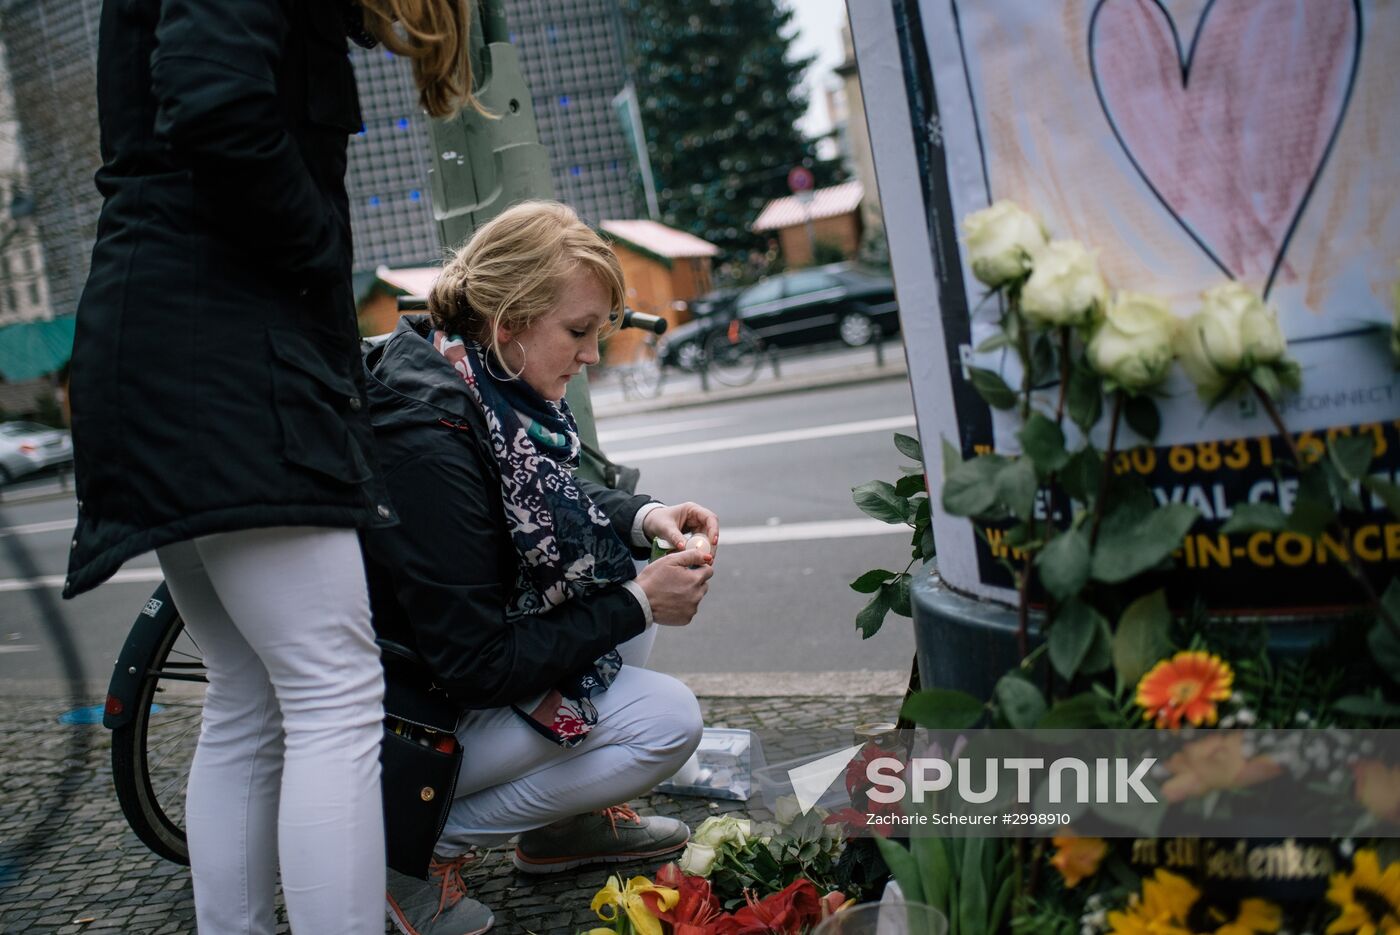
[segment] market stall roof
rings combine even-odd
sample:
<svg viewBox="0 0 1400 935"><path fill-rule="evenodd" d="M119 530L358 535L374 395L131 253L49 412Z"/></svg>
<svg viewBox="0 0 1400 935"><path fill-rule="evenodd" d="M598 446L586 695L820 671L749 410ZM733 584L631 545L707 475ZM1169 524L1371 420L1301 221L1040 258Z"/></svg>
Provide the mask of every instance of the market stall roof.
<svg viewBox="0 0 1400 935"><path fill-rule="evenodd" d="M604 220L598 225L607 236L663 260L712 257L719 253L719 248L707 241L688 233L654 221L639 220Z"/></svg>
<svg viewBox="0 0 1400 935"><path fill-rule="evenodd" d="M851 213L858 208L864 195L863 187L860 181L852 180L841 184L813 191L810 201L806 206L796 195L775 199L767 204L752 225L754 231L775 230L804 224L809 220L813 221Z"/></svg>
<svg viewBox="0 0 1400 935"><path fill-rule="evenodd" d="M11 383L32 380L61 370L71 359L74 335L75 316L63 316L52 319L17 323L0 328L0 378Z"/></svg>
<svg viewBox="0 0 1400 935"><path fill-rule="evenodd" d="M441 267L434 266L391 269L381 265L376 271L376 276L379 281L407 295L426 296L441 272Z"/></svg>

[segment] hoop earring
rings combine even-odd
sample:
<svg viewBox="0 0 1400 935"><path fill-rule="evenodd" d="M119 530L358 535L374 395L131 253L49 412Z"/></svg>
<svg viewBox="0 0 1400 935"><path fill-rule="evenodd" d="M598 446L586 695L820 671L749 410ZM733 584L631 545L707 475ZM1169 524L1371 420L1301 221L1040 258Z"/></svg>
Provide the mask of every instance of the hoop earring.
<svg viewBox="0 0 1400 935"><path fill-rule="evenodd" d="M493 372L490 367L490 360L496 356L494 352L483 356L483 365L490 376L500 382L511 382L520 379L526 365L526 352L524 347L518 339L513 339L513 341L521 351L522 363L519 373L511 373L503 360L501 361L510 377L503 377Z"/></svg>

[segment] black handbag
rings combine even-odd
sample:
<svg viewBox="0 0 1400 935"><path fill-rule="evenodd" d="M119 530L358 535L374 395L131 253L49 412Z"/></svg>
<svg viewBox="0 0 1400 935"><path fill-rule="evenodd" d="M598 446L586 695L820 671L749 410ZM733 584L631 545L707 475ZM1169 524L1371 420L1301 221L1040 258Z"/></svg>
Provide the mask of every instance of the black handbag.
<svg viewBox="0 0 1400 935"><path fill-rule="evenodd" d="M432 682L419 657L404 645L379 640L385 677L385 721L381 752L383 808L388 867L410 876L426 880L434 847L443 828L452 802L463 752L454 734L460 717L457 708Z"/></svg>

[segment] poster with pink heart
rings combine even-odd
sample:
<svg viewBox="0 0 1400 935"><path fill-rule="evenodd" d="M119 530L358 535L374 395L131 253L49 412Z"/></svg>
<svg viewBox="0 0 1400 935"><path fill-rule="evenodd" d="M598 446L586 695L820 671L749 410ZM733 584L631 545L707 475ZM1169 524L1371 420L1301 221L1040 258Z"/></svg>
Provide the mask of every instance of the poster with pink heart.
<svg viewBox="0 0 1400 935"><path fill-rule="evenodd" d="M997 302L973 276L962 247L961 218L1005 198L1037 214L1053 238L1076 239L1095 251L1109 288L1160 295L1181 319L1197 311L1203 291L1234 279L1275 305L1292 355L1302 367L1302 389L1281 401L1282 415L1296 437L1362 430L1377 438L1374 472L1394 481L1400 466L1400 376L1389 348L1400 263L1400 3L1372 0L860 0L849 7L924 450L933 463L941 436L964 452L1017 452L1015 412L992 410L971 386L969 367L991 370L1013 388L1022 384L1018 358L1006 349L977 350L997 329ZM1160 434L1150 442L1129 432L1124 436L1157 500L1188 502L1203 515L1176 558L1213 606L1242 613L1321 613L1351 605L1344 571L1334 552L1304 537L1226 537L1218 531L1240 502L1274 502L1286 509L1296 489L1267 455L1273 427L1254 399L1240 395L1206 413L1179 368L1162 388ZM935 507L941 573L950 583L983 596L1009 597L1006 551ZM1382 584L1400 572L1400 521L1366 497L1344 543ZM1060 387L1054 378L1037 381L1037 391L1052 409Z"/></svg>

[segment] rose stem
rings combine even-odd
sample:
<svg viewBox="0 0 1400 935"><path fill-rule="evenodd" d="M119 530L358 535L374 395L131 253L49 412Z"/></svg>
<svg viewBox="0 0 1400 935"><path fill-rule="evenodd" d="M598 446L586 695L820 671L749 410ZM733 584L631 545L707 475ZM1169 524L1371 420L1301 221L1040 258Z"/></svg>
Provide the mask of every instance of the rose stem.
<svg viewBox="0 0 1400 935"><path fill-rule="evenodd" d="M1393 617L1357 561L1351 548L1343 547L1344 563L1349 573L1357 583L1375 612L1396 637L1400 639L1400 622ZM1304 468L1304 461L1296 442L1282 419L1273 399L1251 379L1247 381L1288 449L1300 474ZM1341 545L1346 543L1346 533L1339 520L1335 515L1328 525L1328 530Z"/></svg>
<svg viewBox="0 0 1400 935"><path fill-rule="evenodd" d="M1096 544L1103 516L1104 502L1116 447L1116 439L1124 402L1124 391L1120 389L1114 393L1108 438L1094 508L1094 516L1091 528L1090 543L1091 550Z"/></svg>

